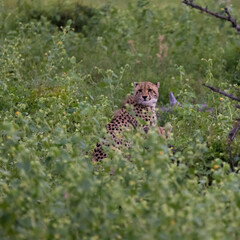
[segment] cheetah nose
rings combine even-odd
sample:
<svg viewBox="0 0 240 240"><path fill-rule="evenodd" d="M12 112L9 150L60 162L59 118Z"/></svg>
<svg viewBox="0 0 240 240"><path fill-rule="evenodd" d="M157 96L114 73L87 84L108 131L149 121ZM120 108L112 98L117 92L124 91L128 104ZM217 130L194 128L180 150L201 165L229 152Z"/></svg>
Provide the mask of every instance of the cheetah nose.
<svg viewBox="0 0 240 240"><path fill-rule="evenodd" d="M147 97L148 96L143 96L141 97L145 100L143 101L146 101Z"/></svg>

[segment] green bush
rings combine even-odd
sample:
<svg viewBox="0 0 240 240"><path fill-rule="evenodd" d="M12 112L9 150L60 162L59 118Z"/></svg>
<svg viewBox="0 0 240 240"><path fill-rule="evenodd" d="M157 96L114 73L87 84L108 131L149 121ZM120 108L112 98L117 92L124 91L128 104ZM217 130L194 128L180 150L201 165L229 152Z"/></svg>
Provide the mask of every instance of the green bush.
<svg viewBox="0 0 240 240"><path fill-rule="evenodd" d="M41 2L20 2L15 9L9 9L3 4L0 20L0 74L0 239L186 239L239 239L238 223L240 219L239 174L231 172L227 136L238 116L238 112L231 101L203 87L203 82L239 96L239 35L228 25L181 5L179 1L163 2L133 1L122 8L109 4L100 8L84 8L94 12L84 18L79 31L74 24L78 24L77 4L70 2L61 9L54 1L42 13ZM152 130L147 136L139 130L127 133L132 148L118 150L106 149L109 157L101 163L91 163L91 154L97 141L105 135L104 128L128 93L133 92L133 81L144 81L161 82L158 106L169 107L168 94L171 90L182 105L169 112L159 112L159 126L171 122L173 129L171 139L163 139ZM232 145L235 167L239 168L239 147L240 141L238 133ZM53 19L59 19L59 14L67 14L62 29L56 26ZM214 2L208 6L217 11L223 6ZM212 111L198 111L206 103ZM236 9L238 3L233 1L232 10ZM45 16L37 17L30 14L40 14ZM240 17L235 10L233 16ZM174 152L169 146L174 145Z"/></svg>

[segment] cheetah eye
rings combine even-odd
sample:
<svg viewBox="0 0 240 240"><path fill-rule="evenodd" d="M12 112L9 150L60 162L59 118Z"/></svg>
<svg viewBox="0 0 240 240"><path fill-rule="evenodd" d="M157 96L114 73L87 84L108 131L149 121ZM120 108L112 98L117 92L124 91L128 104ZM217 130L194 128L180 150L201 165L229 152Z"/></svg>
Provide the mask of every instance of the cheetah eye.
<svg viewBox="0 0 240 240"><path fill-rule="evenodd" d="M152 89L148 89L148 92L152 92Z"/></svg>
<svg viewBox="0 0 240 240"><path fill-rule="evenodd" d="M142 91L142 89L140 89L137 91L141 93Z"/></svg>

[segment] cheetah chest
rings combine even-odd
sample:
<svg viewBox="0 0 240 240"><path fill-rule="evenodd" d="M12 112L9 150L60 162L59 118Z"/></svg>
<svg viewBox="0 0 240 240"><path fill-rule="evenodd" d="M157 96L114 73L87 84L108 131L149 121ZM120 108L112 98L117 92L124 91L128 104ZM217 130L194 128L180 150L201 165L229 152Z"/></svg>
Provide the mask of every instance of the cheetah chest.
<svg viewBox="0 0 240 240"><path fill-rule="evenodd" d="M142 105L135 105L134 108L135 115L137 119L140 119L144 121L143 124L143 125L152 126L156 126L157 124L157 118L155 110L153 107L146 107Z"/></svg>
<svg viewBox="0 0 240 240"><path fill-rule="evenodd" d="M137 105L133 105L132 111L128 111L124 108L119 110L115 115L113 119L107 126L107 130L109 134L115 135L114 134L123 132L125 128L136 127L152 126L156 126L157 122L157 118L156 116L155 109L151 107L147 107L140 105L135 104Z"/></svg>

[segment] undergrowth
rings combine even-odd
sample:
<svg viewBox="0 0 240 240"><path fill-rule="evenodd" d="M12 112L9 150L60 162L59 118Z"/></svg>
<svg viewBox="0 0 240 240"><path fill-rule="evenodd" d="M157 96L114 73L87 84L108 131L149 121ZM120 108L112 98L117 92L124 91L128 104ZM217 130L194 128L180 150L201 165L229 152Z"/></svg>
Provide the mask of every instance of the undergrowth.
<svg viewBox="0 0 240 240"><path fill-rule="evenodd" d="M225 239L238 239L240 214L239 174L230 172L227 136L239 114L231 101L203 87L203 82L239 96L239 37L229 25L203 15L181 5L180 1L174 1L169 7L167 2L159 3L144 0L132 1L123 9L110 4L100 8L80 7L91 12L84 17L77 14L79 5L70 2L66 5L49 4L49 8L41 9L37 2L19 2L16 8L8 10L6 2L2 2L0 21L0 171L0 239ZM163 139L151 130L147 136L141 132L130 132L131 147L127 152L108 149L108 158L101 163L91 163L91 153L96 143L105 133L105 127L126 96L133 91L133 81L145 81L160 82L160 94L158 106L169 107L168 94L171 90L182 105L169 112L160 113L159 124L171 123L173 127L172 139ZM232 148L236 170L239 166L239 152L240 138L236 135ZM208 5L215 10L222 8L222 3L213 2ZM199 111L205 103L211 111ZM232 12L240 19L233 1ZM168 144L174 145L174 155Z"/></svg>

